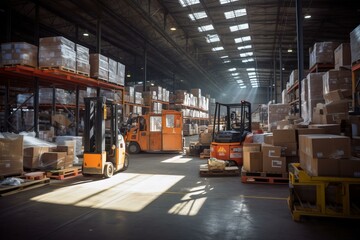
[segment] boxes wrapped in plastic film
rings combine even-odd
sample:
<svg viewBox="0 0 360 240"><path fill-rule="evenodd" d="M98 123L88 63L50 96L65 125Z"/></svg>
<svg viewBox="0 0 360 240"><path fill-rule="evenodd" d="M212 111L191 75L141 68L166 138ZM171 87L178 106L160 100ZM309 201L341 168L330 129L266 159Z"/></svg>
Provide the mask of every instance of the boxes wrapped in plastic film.
<svg viewBox="0 0 360 240"><path fill-rule="evenodd" d="M312 120L313 110L319 102L320 103L325 103L325 101L323 97L323 82L322 78L324 73L322 72L318 72L320 73L310 73L307 75L308 83L308 107L309 121L311 122Z"/></svg>
<svg viewBox="0 0 360 240"><path fill-rule="evenodd" d="M340 89L347 90L351 90L352 88L352 75L351 70L343 69L341 70L331 70L327 72L323 75L323 93L326 94L332 91Z"/></svg>
<svg viewBox="0 0 360 240"><path fill-rule="evenodd" d="M354 63L360 60L360 25L358 25L350 34L350 39L351 57L351 62Z"/></svg>
<svg viewBox="0 0 360 240"><path fill-rule="evenodd" d="M76 60L75 43L61 36L55 37L40 38L39 43L39 68L58 68L66 70L76 71Z"/></svg>
<svg viewBox="0 0 360 240"><path fill-rule="evenodd" d="M0 176L15 175L19 175L23 173L23 136L15 134L0 134Z"/></svg>
<svg viewBox="0 0 360 240"><path fill-rule="evenodd" d="M24 42L11 42L7 43L2 43L1 46L1 65L23 65L27 66L36 67L38 66L38 62L37 58L38 54L38 47L28 43Z"/></svg>
<svg viewBox="0 0 360 240"><path fill-rule="evenodd" d="M122 95L121 91L117 91L105 90L101 89L100 91L100 95L105 97L113 102L118 104L122 104Z"/></svg>
<svg viewBox="0 0 360 240"><path fill-rule="evenodd" d="M121 64L123 63L118 62L117 65L117 69L115 83L121 86L124 86L125 84L125 65Z"/></svg>
<svg viewBox="0 0 360 240"><path fill-rule="evenodd" d="M331 42L318 42L313 45L313 47L309 49L309 69L313 67L315 65L320 63L327 64L334 64L334 50L338 47L339 43Z"/></svg>
<svg viewBox="0 0 360 240"><path fill-rule="evenodd" d="M135 99L134 97L135 101L134 99L135 104L143 104L142 92L135 92Z"/></svg>
<svg viewBox="0 0 360 240"><path fill-rule="evenodd" d="M289 77L289 80L290 86L294 85L296 81L297 83L298 79L298 75L299 73L298 69L296 69L292 71ZM307 76L307 75L309 71L309 70L304 69L303 72L303 76Z"/></svg>
<svg viewBox="0 0 360 240"><path fill-rule="evenodd" d="M308 101L308 78L304 78L301 82L301 94L300 92L301 100L301 111L303 120L305 123L309 123L309 117L308 110L309 112Z"/></svg>
<svg viewBox="0 0 360 240"><path fill-rule="evenodd" d="M161 113L162 111L162 103L154 102L153 101L152 106L151 112L156 113Z"/></svg>
<svg viewBox="0 0 360 240"><path fill-rule="evenodd" d="M76 44L76 72L79 73L84 74L88 76L90 75L90 64L89 59L90 61L89 49L79 44Z"/></svg>
<svg viewBox="0 0 360 240"><path fill-rule="evenodd" d="M116 83L117 65L117 62L114 60L110 58L108 60L108 78L109 82L114 83Z"/></svg>
<svg viewBox="0 0 360 240"><path fill-rule="evenodd" d="M90 54L90 77L103 80L108 82L109 76L108 72L109 70L108 58L100 54Z"/></svg>
<svg viewBox="0 0 360 240"><path fill-rule="evenodd" d="M277 128L277 122L282 120L286 118L285 117L289 115L291 107L289 104L269 104L268 107L268 120L269 130L272 130Z"/></svg>

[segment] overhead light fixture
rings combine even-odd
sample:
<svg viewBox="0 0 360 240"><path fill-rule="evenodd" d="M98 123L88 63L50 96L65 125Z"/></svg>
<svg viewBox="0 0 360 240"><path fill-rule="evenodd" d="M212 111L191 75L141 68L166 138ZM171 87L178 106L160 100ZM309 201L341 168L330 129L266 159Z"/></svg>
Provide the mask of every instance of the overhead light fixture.
<svg viewBox="0 0 360 240"><path fill-rule="evenodd" d="M170 30L172 31L176 31L177 30L176 27L171 27Z"/></svg>
<svg viewBox="0 0 360 240"><path fill-rule="evenodd" d="M293 51L290 47L287 51L288 53L292 53Z"/></svg>
<svg viewBox="0 0 360 240"><path fill-rule="evenodd" d="M284 71L285 69L283 66L282 70Z"/></svg>
<svg viewBox="0 0 360 240"><path fill-rule="evenodd" d="M253 56L253 52L247 52L243 53L240 53L240 57L246 57Z"/></svg>
<svg viewBox="0 0 360 240"><path fill-rule="evenodd" d="M230 75L234 76L238 76L240 74L238 73L233 73Z"/></svg>
<svg viewBox="0 0 360 240"><path fill-rule="evenodd" d="M89 35L89 33L85 33L87 32L83 33L83 36L88 37Z"/></svg>
<svg viewBox="0 0 360 240"><path fill-rule="evenodd" d="M245 70L250 71L255 71L255 68L248 68Z"/></svg>
<svg viewBox="0 0 360 240"><path fill-rule="evenodd" d="M306 19L310 19L311 17L311 15L309 14L305 14L304 18Z"/></svg>
<svg viewBox="0 0 360 240"><path fill-rule="evenodd" d="M152 86L154 86L154 83L149 84Z"/></svg>
<svg viewBox="0 0 360 240"><path fill-rule="evenodd" d="M131 74L127 74L126 77L130 78L131 76Z"/></svg>

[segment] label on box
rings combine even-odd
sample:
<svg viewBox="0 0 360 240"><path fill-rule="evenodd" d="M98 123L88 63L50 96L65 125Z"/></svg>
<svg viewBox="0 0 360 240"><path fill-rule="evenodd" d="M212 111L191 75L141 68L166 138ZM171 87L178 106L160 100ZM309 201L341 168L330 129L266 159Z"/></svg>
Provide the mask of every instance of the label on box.
<svg viewBox="0 0 360 240"><path fill-rule="evenodd" d="M270 150L268 151L269 155L268 153L269 157L276 155L275 154L275 150Z"/></svg>
<svg viewBox="0 0 360 240"><path fill-rule="evenodd" d="M281 168L282 166L282 161L278 160L272 160L272 167L275 168Z"/></svg>
<svg viewBox="0 0 360 240"><path fill-rule="evenodd" d="M235 152L242 152L242 148L233 148L232 151Z"/></svg>
<svg viewBox="0 0 360 240"><path fill-rule="evenodd" d="M242 153L230 153L230 158L242 158Z"/></svg>

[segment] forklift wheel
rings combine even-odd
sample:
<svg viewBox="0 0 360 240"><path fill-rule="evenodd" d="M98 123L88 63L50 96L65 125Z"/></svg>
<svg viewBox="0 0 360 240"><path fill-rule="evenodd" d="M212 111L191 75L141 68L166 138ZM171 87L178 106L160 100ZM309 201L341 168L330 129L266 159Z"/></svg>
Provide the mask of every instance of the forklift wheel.
<svg viewBox="0 0 360 240"><path fill-rule="evenodd" d="M109 178L113 176L114 172L114 167L112 163L111 162L107 162L106 164L105 162L104 171L104 176L107 178Z"/></svg>
<svg viewBox="0 0 360 240"><path fill-rule="evenodd" d="M128 147L128 150L130 154L138 154L140 151L140 145L139 147L138 143L135 142L131 142Z"/></svg>

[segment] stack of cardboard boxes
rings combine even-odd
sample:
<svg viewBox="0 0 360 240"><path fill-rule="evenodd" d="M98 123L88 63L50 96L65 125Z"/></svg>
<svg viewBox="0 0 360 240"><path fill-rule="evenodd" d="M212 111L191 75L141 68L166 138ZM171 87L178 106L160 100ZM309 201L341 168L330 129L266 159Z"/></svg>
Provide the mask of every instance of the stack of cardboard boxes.
<svg viewBox="0 0 360 240"><path fill-rule="evenodd" d="M334 54L333 56L334 51L339 44L334 42L318 42L313 45L313 47L309 49L309 67L310 69L317 64L334 64Z"/></svg>
<svg viewBox="0 0 360 240"><path fill-rule="evenodd" d="M90 62L89 64L90 58L89 53L89 49L79 44L76 44L76 72L84 75L89 76L90 74Z"/></svg>
<svg viewBox="0 0 360 240"><path fill-rule="evenodd" d="M33 67L37 67L38 63L37 59L38 53L38 47L32 45L25 42L11 42L9 43L2 43L1 46L1 65L24 65Z"/></svg>
<svg viewBox="0 0 360 240"><path fill-rule="evenodd" d="M277 123L278 121L282 121L284 119L289 115L290 111L291 108L289 104L269 104L268 107L268 130L271 131L277 128Z"/></svg>
<svg viewBox="0 0 360 240"><path fill-rule="evenodd" d="M23 173L23 136L14 134L9 134L5 136L1 135L0 140L0 176L4 177L11 175L19 175Z"/></svg>
<svg viewBox="0 0 360 240"><path fill-rule="evenodd" d="M90 54L90 77L103 80L104 81L108 81L109 79L109 61L108 57L104 56L100 54Z"/></svg>

